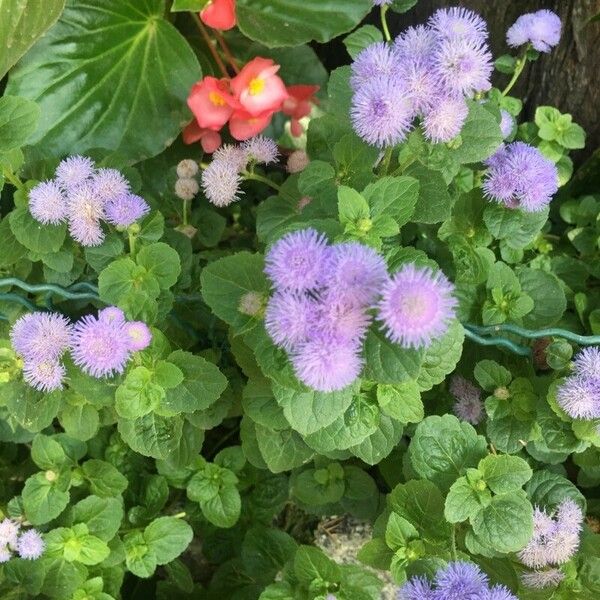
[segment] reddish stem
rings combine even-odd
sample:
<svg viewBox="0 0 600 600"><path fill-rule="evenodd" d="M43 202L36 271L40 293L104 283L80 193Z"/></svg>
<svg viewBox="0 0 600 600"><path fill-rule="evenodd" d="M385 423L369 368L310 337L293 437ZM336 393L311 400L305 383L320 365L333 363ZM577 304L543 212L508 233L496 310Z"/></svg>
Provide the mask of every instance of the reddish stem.
<svg viewBox="0 0 600 600"><path fill-rule="evenodd" d="M226 67L213 44L212 45L212 40L208 32L199 18L195 13L191 13L192 17L196 24L217 65L221 71L224 77L228 78L229 74L227 71Z"/></svg>
<svg viewBox="0 0 600 600"><path fill-rule="evenodd" d="M233 70L234 70L237 75L241 71L233 55L230 50L228 45L223 35L220 32L216 31L214 33L216 38L222 49L224 54Z"/></svg>

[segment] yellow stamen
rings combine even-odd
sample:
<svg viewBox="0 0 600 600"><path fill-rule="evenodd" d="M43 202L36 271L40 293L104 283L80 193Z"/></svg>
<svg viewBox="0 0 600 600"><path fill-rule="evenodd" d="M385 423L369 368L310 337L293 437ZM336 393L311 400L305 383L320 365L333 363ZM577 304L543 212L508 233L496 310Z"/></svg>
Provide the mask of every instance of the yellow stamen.
<svg viewBox="0 0 600 600"><path fill-rule="evenodd" d="M254 78L249 82L248 86L248 90L251 95L257 95L263 91L265 86L265 80L260 78Z"/></svg>
<svg viewBox="0 0 600 600"><path fill-rule="evenodd" d="M225 101L222 96L218 93L214 91L210 91L212 92L209 92L209 99L212 104L216 106L223 106L225 105Z"/></svg>

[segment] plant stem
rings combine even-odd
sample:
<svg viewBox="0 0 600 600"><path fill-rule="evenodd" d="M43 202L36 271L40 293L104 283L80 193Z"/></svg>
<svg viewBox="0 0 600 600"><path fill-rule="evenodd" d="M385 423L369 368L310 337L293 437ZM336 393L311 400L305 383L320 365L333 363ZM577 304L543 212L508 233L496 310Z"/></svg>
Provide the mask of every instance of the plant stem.
<svg viewBox="0 0 600 600"><path fill-rule="evenodd" d="M457 554L456 537L456 525L452 525L451 540L451 550L453 559L455 562L458 558Z"/></svg>
<svg viewBox="0 0 600 600"><path fill-rule="evenodd" d="M132 231L128 231L128 235L129 245L130 255L132 259L135 258L136 248L136 239L137 235L133 232Z"/></svg>
<svg viewBox="0 0 600 600"><path fill-rule="evenodd" d="M200 19L195 13L190 13L200 32L212 56L223 75L223 77L228 78L229 74L227 71L226 67L213 44L210 36Z"/></svg>
<svg viewBox="0 0 600 600"><path fill-rule="evenodd" d="M393 152L393 148L389 146L385 151L384 155L379 166L379 173L382 175L387 175L389 170L390 165Z"/></svg>
<svg viewBox="0 0 600 600"><path fill-rule="evenodd" d="M240 69L224 37L221 32L215 30L214 34L223 51L223 52L229 63L231 67L235 72L236 74L240 72Z"/></svg>
<svg viewBox="0 0 600 600"><path fill-rule="evenodd" d="M16 188L20 191L26 192L27 190L25 184L21 181L19 177L13 173L11 169L5 168L3 172L4 177Z"/></svg>
<svg viewBox="0 0 600 600"><path fill-rule="evenodd" d="M249 180L253 180L261 182L269 186L279 192L281 192L281 186L280 186L267 178L252 172L246 171L242 173L243 178Z"/></svg>
<svg viewBox="0 0 600 600"><path fill-rule="evenodd" d="M506 96L510 91L516 83L519 77L523 71L527 61L526 55L530 47L529 43L525 48L525 49L521 57L517 59L515 66L515 70L511 79L506 87L502 92L502 96Z"/></svg>
<svg viewBox="0 0 600 600"><path fill-rule="evenodd" d="M188 226L188 216L190 205L190 201L184 199L182 202L183 202L182 211L183 211L182 220L184 226Z"/></svg>
<svg viewBox="0 0 600 600"><path fill-rule="evenodd" d="M386 5L382 5L380 9L380 13L382 26L385 38L387 42L391 42L391 37L390 32L388 27L386 15L389 8L390 7Z"/></svg>

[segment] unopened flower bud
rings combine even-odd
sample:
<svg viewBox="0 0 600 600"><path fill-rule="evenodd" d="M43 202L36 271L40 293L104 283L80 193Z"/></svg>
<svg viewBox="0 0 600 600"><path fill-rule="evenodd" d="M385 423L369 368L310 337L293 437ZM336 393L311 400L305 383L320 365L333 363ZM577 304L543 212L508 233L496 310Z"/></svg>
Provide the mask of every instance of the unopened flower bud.
<svg viewBox="0 0 600 600"><path fill-rule="evenodd" d="M199 169L198 164L194 161L190 159L185 159L178 163L177 168L177 173L178 177L182 179L193 178L197 174Z"/></svg>
<svg viewBox="0 0 600 600"><path fill-rule="evenodd" d="M199 186L198 182L194 179L190 178L179 178L175 184L175 192L177 196L183 200L189 201L193 199L199 190Z"/></svg>
<svg viewBox="0 0 600 600"><path fill-rule="evenodd" d="M262 311L264 307L265 301L264 295L259 292L251 291L242 296L239 303L238 310L243 314L251 316L258 316Z"/></svg>
<svg viewBox="0 0 600 600"><path fill-rule="evenodd" d="M306 152L302 150L295 150L288 158L287 165L287 169L289 173L297 173L303 171L310 162L309 158Z"/></svg>

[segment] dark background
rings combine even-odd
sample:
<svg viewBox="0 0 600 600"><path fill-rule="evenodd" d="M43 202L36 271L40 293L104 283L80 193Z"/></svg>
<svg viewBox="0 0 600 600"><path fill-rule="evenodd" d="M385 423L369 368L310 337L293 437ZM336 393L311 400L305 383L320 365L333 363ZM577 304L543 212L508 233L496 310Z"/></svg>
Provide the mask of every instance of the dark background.
<svg viewBox="0 0 600 600"><path fill-rule="evenodd" d="M529 64L511 94L524 100L525 108L520 120L531 120L537 106L550 105L557 107L561 112L572 114L575 122L583 126L588 134L586 148L571 155L576 163L580 163L600 147L600 27L600 21L589 22L590 18L600 13L600 0L466 0L462 1L428 0L419 0L418 4L406 14L388 13L388 22L393 37L409 26L425 22L437 8L460 5L476 11L487 21L490 31L490 43L495 58L510 51L505 41L506 31L521 14L545 8L552 10L560 16L563 23L561 43L548 54L544 54L534 63ZM333 44L318 47L317 51L328 70L350 61L339 39ZM495 84L502 88L508 81L507 75L495 74ZM379 10L374 10L367 21L379 25Z"/></svg>

